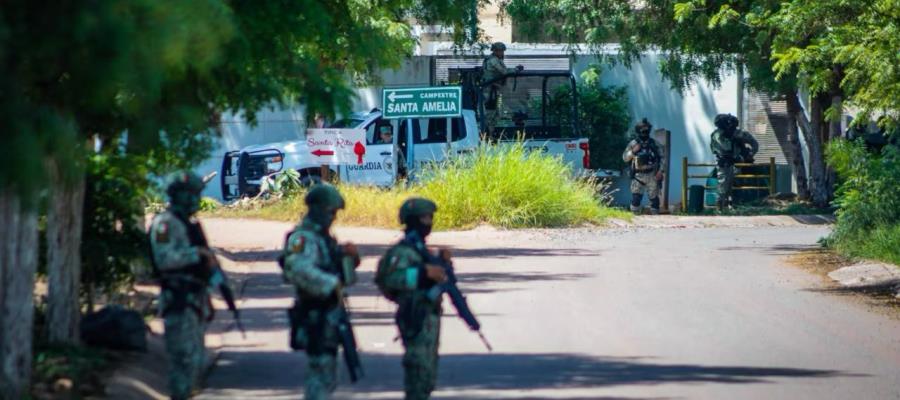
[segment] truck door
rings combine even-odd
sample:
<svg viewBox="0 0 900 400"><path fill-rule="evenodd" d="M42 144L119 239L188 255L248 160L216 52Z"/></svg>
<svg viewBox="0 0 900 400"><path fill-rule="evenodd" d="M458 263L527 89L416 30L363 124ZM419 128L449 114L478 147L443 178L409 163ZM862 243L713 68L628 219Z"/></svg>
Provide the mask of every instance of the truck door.
<svg viewBox="0 0 900 400"><path fill-rule="evenodd" d="M344 179L349 183L380 186L389 186L393 184L396 172L394 154L394 144L397 133L396 123L378 118L365 126L367 140L365 152L361 157L362 163L342 165L340 169ZM393 137L383 137L379 132L381 127L389 127ZM390 140L385 143L384 139Z"/></svg>
<svg viewBox="0 0 900 400"><path fill-rule="evenodd" d="M450 134L451 122L451 118L424 118L416 120L420 127L418 136L414 134L414 142L415 160L417 167L427 163L439 162L445 159L449 148L449 143L452 138Z"/></svg>

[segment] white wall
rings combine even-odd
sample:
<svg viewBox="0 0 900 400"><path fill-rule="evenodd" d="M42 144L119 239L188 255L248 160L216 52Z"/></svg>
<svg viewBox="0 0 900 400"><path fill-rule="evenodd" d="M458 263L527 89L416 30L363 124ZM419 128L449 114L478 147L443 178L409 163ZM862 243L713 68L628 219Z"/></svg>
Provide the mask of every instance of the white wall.
<svg viewBox="0 0 900 400"><path fill-rule="evenodd" d="M719 113L737 114L738 102L738 80L736 75L724 76L720 88L704 82L696 85L682 95L671 88L669 82L663 79L658 67L660 55L652 54L644 57L641 62L634 63L630 69L620 65L603 70L600 81L609 85L626 85L634 124L645 116L654 127L671 130L672 152L670 167L669 206L681 202L681 158L687 156L691 162L713 162L714 158L709 151L710 134L714 130L713 119ZM617 192L615 198L617 204L626 204L630 202L629 179L625 173L616 183ZM577 77L592 64L596 64L596 58L591 56L580 56L575 59L573 70ZM688 183L698 184L697 180Z"/></svg>

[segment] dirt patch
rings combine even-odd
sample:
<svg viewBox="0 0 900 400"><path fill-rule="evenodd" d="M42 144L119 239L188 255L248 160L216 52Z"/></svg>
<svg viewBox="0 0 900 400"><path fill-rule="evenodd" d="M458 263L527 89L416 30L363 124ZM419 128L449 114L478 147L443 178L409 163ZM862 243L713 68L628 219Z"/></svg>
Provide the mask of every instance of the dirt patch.
<svg viewBox="0 0 900 400"><path fill-rule="evenodd" d="M823 281L823 287L819 291L848 297L870 307L874 311L886 314L894 318L900 319L900 299L896 295L895 289L892 285L854 286L844 286L832 279L828 274L842 268L857 264L858 260L845 257L829 249L814 249L800 252L788 257L788 263L821 277Z"/></svg>
<svg viewBox="0 0 900 400"><path fill-rule="evenodd" d="M789 263L821 276L829 282L833 282L828 276L829 273L846 266L852 265L854 261L835 252L827 249L821 249L808 250L797 253L788 257Z"/></svg>

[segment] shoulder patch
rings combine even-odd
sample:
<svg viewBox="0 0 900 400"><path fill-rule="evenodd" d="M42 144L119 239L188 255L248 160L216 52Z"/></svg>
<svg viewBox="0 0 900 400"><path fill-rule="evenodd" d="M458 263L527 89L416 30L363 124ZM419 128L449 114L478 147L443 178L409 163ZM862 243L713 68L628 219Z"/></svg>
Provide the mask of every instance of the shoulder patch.
<svg viewBox="0 0 900 400"><path fill-rule="evenodd" d="M293 253L298 253L303 251L305 246L305 237L302 235L296 235L299 236L295 238L292 242L290 248L290 252Z"/></svg>
<svg viewBox="0 0 900 400"><path fill-rule="evenodd" d="M169 241L169 229L168 222L162 220L158 226L155 235L157 243L165 243Z"/></svg>

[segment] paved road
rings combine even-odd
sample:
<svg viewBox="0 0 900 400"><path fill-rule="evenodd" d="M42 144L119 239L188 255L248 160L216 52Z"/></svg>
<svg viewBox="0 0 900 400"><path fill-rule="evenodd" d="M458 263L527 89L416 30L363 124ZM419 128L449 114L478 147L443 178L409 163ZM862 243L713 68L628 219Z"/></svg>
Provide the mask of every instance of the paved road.
<svg viewBox="0 0 900 400"><path fill-rule="evenodd" d="M674 224L666 227L504 232L484 229L460 233L436 233L432 242L453 248L463 287L496 350L489 354L452 312L443 319L438 399L900 399L900 322L851 300L821 291L822 279L784 264L784 256L813 245L828 229L822 226L680 228ZM282 284L273 257L289 224L256 221L208 220L205 227L236 279L247 282L242 306L249 331L247 340L228 332L221 355L201 399L252 398L300 399L305 360L302 355L288 352L284 309L290 304L291 289ZM378 296L371 279L377 255L398 236L394 232L370 229L337 229L338 239L358 242L364 255L362 282L351 300L367 378L352 387L341 369L342 383L335 397L347 399L396 399L402 397L401 347L393 340L392 305Z"/></svg>

